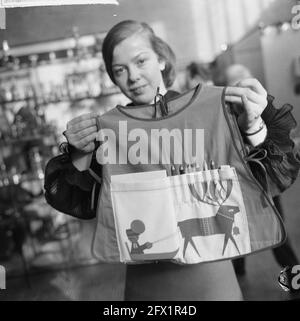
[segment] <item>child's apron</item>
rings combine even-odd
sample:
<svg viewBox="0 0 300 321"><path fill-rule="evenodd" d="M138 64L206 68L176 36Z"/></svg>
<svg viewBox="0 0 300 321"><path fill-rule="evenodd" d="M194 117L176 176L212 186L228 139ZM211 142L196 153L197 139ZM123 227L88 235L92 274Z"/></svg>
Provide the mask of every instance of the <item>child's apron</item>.
<svg viewBox="0 0 300 321"><path fill-rule="evenodd" d="M149 262L166 261L182 264L190 264L223 260L242 256L279 245L285 238L285 231L280 217L274 206L272 199L254 177L248 164L250 158L245 149L234 115L224 101L224 88L220 87L198 87L168 102L169 114L161 118L153 118L154 106L117 107L99 117L100 129L98 135L100 145L96 153L97 161L102 164L102 184L97 209L97 224L93 244L93 251L97 258L105 262L120 262L136 264ZM213 160L214 167L210 168Z"/></svg>

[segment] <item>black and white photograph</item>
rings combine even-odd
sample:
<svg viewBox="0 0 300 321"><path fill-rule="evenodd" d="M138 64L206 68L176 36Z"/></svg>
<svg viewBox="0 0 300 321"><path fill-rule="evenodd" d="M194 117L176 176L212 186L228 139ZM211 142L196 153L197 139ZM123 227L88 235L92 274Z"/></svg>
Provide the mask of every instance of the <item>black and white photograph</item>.
<svg viewBox="0 0 300 321"><path fill-rule="evenodd" d="M99 307L98 316L139 318L145 316L200 317L201 311L197 303L207 301L300 301L300 0L2 0L0 4L0 301L106 301L105 305Z"/></svg>

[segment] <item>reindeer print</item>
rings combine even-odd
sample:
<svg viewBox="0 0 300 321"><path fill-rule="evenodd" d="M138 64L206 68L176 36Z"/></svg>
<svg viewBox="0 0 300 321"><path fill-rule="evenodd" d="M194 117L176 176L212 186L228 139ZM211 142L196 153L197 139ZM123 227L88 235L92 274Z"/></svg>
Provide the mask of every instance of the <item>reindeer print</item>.
<svg viewBox="0 0 300 321"><path fill-rule="evenodd" d="M232 233L233 226L235 219L235 215L240 212L239 206L227 205L223 205L230 195L232 190L233 184L232 180L227 180L227 184L226 189L222 181L219 181L219 187L226 193L222 198L222 191L218 190L216 182L212 180L212 181L202 183L202 195L196 190L196 186L193 184L189 184L189 187L191 194L197 201L206 203L212 206L219 206L218 210L215 216L202 218L194 218L178 222L178 226L184 240L184 244L183 255L185 255L188 244L190 243L199 256L201 256L198 251L192 237L203 236L207 236L220 234L224 234L224 241L222 254L223 256L229 240L232 241L239 254L240 252Z"/></svg>

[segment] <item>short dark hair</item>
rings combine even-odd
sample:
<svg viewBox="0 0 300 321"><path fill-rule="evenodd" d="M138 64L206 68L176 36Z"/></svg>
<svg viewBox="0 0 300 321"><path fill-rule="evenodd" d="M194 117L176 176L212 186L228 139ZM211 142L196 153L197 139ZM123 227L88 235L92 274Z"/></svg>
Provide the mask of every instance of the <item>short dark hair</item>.
<svg viewBox="0 0 300 321"><path fill-rule="evenodd" d="M104 39L102 49L102 53L106 69L112 81L115 83L112 67L113 52L115 47L121 42L131 36L137 33L143 33L147 36L154 51L158 56L162 60L166 63L165 68L162 72L162 76L166 87L170 87L174 82L176 74L175 69L175 64L176 60L175 55L173 51L167 43L160 38L156 36L153 30L149 25L145 23L132 20L126 20L117 24L111 28Z"/></svg>

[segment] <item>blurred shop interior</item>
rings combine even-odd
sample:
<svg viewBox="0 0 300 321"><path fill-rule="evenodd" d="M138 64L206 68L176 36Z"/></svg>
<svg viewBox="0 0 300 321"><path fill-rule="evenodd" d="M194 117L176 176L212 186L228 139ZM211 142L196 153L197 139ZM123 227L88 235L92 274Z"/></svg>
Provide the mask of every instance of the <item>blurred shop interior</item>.
<svg viewBox="0 0 300 321"><path fill-rule="evenodd" d="M80 221L53 209L46 202L43 195L43 183L45 163L59 153L59 144L66 140L62 134L68 121L80 114L95 111L101 114L119 104L126 104L127 100L110 80L105 70L101 54L102 41L107 31L117 22L127 19L134 19L149 23L158 35L168 42L177 56L177 78L173 89L184 90L186 66L192 62L198 62L210 69L215 84L224 85L224 69L231 64L244 64L275 98L276 107L288 103L294 106L294 116L300 124L300 29L294 26L292 8L299 2L292 0L119 0L119 5L83 5L17 8L6 9L6 30L0 30L0 264L5 267L9 283L19 279L18 287L24 289L17 294L7 288L6 296L12 299L117 299L121 297L123 274L122 267L117 267L113 274L108 267L99 265L91 252L91 244L96 221ZM249 258L249 279L242 284L246 299L265 299L266 291L271 299L287 299L284 292L274 283L267 285L264 269L268 269L276 277L280 269L269 253L257 260ZM284 195L283 204L286 211L286 227L296 251L300 256L300 235L296 228L300 221L299 179ZM49 276L53 295L43 296L50 289L35 280L50 272L65 271L53 277ZM70 274L66 271L80 271L84 266L88 274ZM94 287L95 295L88 293L88 287ZM105 293L108 284L111 292ZM300 136L297 129L293 135ZM269 260L266 264L261 263L264 259ZM6 299L2 291L0 298Z"/></svg>

